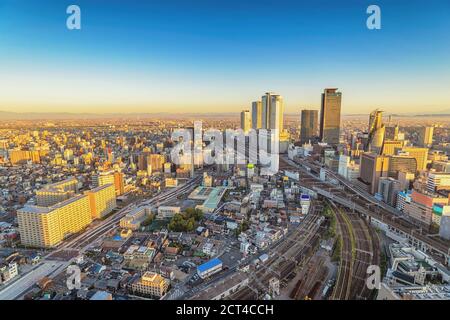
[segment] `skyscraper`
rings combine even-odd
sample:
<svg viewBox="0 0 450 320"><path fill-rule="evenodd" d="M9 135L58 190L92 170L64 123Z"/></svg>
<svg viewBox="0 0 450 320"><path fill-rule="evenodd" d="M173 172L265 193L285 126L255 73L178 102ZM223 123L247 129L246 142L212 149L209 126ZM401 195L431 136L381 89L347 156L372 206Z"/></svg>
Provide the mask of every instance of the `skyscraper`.
<svg viewBox="0 0 450 320"><path fill-rule="evenodd" d="M421 171L426 169L428 160L428 148L422 148L407 146L406 146L401 149L402 153L407 154L411 157L415 158L417 162L417 171Z"/></svg>
<svg viewBox="0 0 450 320"><path fill-rule="evenodd" d="M246 134L249 132L252 126L252 121L250 112L247 110L243 110L240 115L240 118L241 128L244 132Z"/></svg>
<svg viewBox="0 0 450 320"><path fill-rule="evenodd" d="M283 131L284 116L284 110L283 99L280 95L268 92L262 97L262 129L278 129L280 133Z"/></svg>
<svg viewBox="0 0 450 320"><path fill-rule="evenodd" d="M433 139L433 135L434 127L421 127L419 130L419 146L424 147L430 147L432 144Z"/></svg>
<svg viewBox="0 0 450 320"><path fill-rule="evenodd" d="M252 103L252 128L256 130L262 128L262 105L261 101L256 101Z"/></svg>
<svg viewBox="0 0 450 320"><path fill-rule="evenodd" d="M341 107L341 103L342 93L337 91L337 88L327 88L322 95L321 107L320 132L320 137L321 141L333 145L337 145L339 142L340 129Z"/></svg>
<svg viewBox="0 0 450 320"><path fill-rule="evenodd" d="M318 126L318 111L316 110L302 110L301 113L301 123L300 140L302 144L307 142L317 136Z"/></svg>
<svg viewBox="0 0 450 320"><path fill-rule="evenodd" d="M360 168L360 177L357 182L364 189L373 194L378 190L378 186L380 177L388 177L389 161L389 157L382 156L372 153L366 152L361 155Z"/></svg>
<svg viewBox="0 0 450 320"><path fill-rule="evenodd" d="M382 150L385 134L385 127L382 122L382 111L375 109L370 115L369 119L368 138L368 143L365 150L380 154Z"/></svg>

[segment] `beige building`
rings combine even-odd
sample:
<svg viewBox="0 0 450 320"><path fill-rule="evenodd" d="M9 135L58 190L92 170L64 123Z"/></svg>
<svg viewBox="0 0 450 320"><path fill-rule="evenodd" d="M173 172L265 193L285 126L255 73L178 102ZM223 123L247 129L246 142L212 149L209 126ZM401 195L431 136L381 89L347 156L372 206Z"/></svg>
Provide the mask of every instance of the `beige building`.
<svg viewBox="0 0 450 320"><path fill-rule="evenodd" d="M12 165L21 164L23 164L30 160L34 163L40 163L40 155L39 151L16 150L15 150L11 150L7 153L9 154L10 161Z"/></svg>
<svg viewBox="0 0 450 320"><path fill-rule="evenodd" d="M252 127L252 122L251 115L250 111L246 110L243 110L240 115L240 124L241 128L245 134L249 133L249 132Z"/></svg>
<svg viewBox="0 0 450 320"><path fill-rule="evenodd" d="M433 139L434 127L421 127L419 130L419 145L423 147L429 147L432 145L433 141Z"/></svg>
<svg viewBox="0 0 450 320"><path fill-rule="evenodd" d="M280 134L284 129L284 110L283 97L280 95L271 92L267 92L263 97L262 95L261 104L262 108L261 113L261 129L278 129Z"/></svg>
<svg viewBox="0 0 450 320"><path fill-rule="evenodd" d="M114 184L107 184L85 192L85 194L89 196L90 205L91 209L91 215L92 219L98 219L103 217L110 213L116 206L116 194Z"/></svg>
<svg viewBox="0 0 450 320"><path fill-rule="evenodd" d="M383 144L383 148L382 153L384 155L394 155L396 149L401 148L403 147L404 141L398 140L385 140Z"/></svg>
<svg viewBox="0 0 450 320"><path fill-rule="evenodd" d="M36 192L36 202L37 206L47 207L51 206L68 199L75 195L77 188L78 183L77 179L73 178L69 178L60 182L55 183L44 186L44 187Z"/></svg>
<svg viewBox="0 0 450 320"><path fill-rule="evenodd" d="M49 207L33 206L26 206L17 212L20 236L22 244L35 247L43 247L48 248L53 247L63 240L68 235L79 232L91 223L91 212L89 198L87 195L78 195Z"/></svg>
<svg viewBox="0 0 450 320"><path fill-rule="evenodd" d="M119 172L110 171L108 172L101 172L97 174L92 177L92 180L94 187L97 187L109 184L114 184L116 193L117 196L124 194L124 177L123 173Z"/></svg>
<svg viewBox="0 0 450 320"><path fill-rule="evenodd" d="M428 148L410 147L403 147L401 152L406 152L410 155L408 156L415 158L417 162L417 170L420 171L425 170L427 165L428 157Z"/></svg>
<svg viewBox="0 0 450 320"><path fill-rule="evenodd" d="M147 296L158 297L160 298L166 294L169 286L169 281L164 278L160 275L154 272L145 272L143 276L135 281L131 285L131 291L135 294Z"/></svg>

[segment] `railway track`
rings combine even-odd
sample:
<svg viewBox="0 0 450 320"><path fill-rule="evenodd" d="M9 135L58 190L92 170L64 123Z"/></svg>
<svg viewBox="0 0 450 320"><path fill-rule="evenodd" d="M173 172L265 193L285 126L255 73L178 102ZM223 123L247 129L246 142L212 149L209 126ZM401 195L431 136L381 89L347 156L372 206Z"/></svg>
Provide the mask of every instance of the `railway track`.
<svg viewBox="0 0 450 320"><path fill-rule="evenodd" d="M269 280L274 277L278 278L281 282L287 278L298 266L303 264L307 256L318 243L320 239L318 233L320 226L318 223L319 214L322 207L320 205L316 207L312 204L313 211L308 214L302 224L290 235L282 242L278 245L270 250L271 252L269 260L256 271L251 278L250 284L231 296L230 299L235 300L259 299L260 293L267 292L268 284Z"/></svg>
<svg viewBox="0 0 450 320"><path fill-rule="evenodd" d="M332 203L336 219L339 232L339 240L341 243L340 259L339 268L336 284L331 297L334 300L345 300L349 299L350 292L352 279L353 265L353 249L352 244L354 240L352 237L353 236L347 223L340 209Z"/></svg>
<svg viewBox="0 0 450 320"><path fill-rule="evenodd" d="M336 174L327 169L327 173L341 184L342 188L338 188L328 182L322 181L317 177L322 166L303 160L301 164L288 160L284 157L280 157L280 165L282 169L294 170L302 175L301 181L308 180L304 182L311 188L319 187L320 189L327 190L334 195L336 200L339 197L352 203L357 207L354 209L368 215L382 222L411 236L427 245L432 250L436 252L436 258L441 260L445 264L445 257L450 254L450 242L435 236L430 232L429 227L421 224L404 216L397 214L391 210L387 209L385 205L376 201L369 195L359 190L349 182L340 177ZM305 166L309 168L311 172L307 172ZM353 207L349 206L350 210Z"/></svg>
<svg viewBox="0 0 450 320"><path fill-rule="evenodd" d="M374 232L364 220L356 214L347 213L334 205L334 210L342 239L341 256L337 281L332 295L332 299L343 300L370 299L373 292L366 287L367 269L370 265L374 264L379 265L380 260L379 255L380 253L378 239L374 236Z"/></svg>

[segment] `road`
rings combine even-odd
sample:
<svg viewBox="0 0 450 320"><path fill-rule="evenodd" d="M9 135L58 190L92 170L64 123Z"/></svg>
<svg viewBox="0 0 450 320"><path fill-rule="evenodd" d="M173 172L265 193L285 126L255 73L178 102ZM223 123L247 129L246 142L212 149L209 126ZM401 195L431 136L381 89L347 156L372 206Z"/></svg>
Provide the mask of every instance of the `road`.
<svg viewBox="0 0 450 320"><path fill-rule="evenodd" d="M67 263L58 261L45 261L47 262L42 262L29 272L10 284L0 292L0 300L13 300L22 297L32 287L41 279L46 276L51 276L63 270L67 265Z"/></svg>
<svg viewBox="0 0 450 320"><path fill-rule="evenodd" d="M107 218L83 233L67 241L62 242L55 250L42 257L42 262L34 268L10 284L0 292L0 300L11 300L20 298L28 291L41 279L45 276L52 278L56 276L71 264L73 259L66 261L56 261L52 260L52 256L67 250L76 250L83 253L93 242L106 235L112 230L118 227L119 222L126 214L139 205L159 205L172 200L181 194L187 193L197 186L201 179L201 174L184 184L175 188L166 191L148 200L144 201L140 204L136 203L131 203L113 215Z"/></svg>

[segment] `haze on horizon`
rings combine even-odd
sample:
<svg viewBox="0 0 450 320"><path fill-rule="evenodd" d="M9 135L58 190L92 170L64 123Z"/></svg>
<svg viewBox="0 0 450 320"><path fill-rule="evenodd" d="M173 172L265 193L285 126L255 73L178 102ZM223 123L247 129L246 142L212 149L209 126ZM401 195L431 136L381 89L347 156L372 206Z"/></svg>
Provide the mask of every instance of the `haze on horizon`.
<svg viewBox="0 0 450 320"><path fill-rule="evenodd" d="M9 31L0 33L0 110L15 112L124 113L185 113L238 112L243 109L250 109L252 101L259 99L265 91L274 91L284 96L286 113L296 113L303 109L319 109L321 92L327 87L337 87L343 94L343 114L363 114L379 107L388 113L426 113L450 110L450 37L449 2L445 0L423 1L413 0L405 4L398 1L376 1L382 11L382 30L371 31L366 28L366 9L370 1L339 1L217 1L197 0L191 3L184 1L158 2L122 1L116 0L105 2L81 0L75 2L82 10L82 30L66 30L66 7L73 2L44 0L32 3L3 0L0 4L0 29Z"/></svg>

